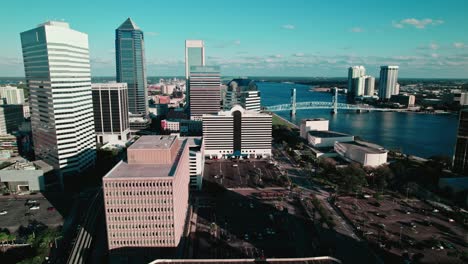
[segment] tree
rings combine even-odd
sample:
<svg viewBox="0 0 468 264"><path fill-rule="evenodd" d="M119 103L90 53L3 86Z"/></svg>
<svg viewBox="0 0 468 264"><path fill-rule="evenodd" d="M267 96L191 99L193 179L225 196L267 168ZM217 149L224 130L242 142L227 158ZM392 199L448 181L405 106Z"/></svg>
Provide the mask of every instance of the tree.
<svg viewBox="0 0 468 264"><path fill-rule="evenodd" d="M355 192L363 186L365 186L367 182L365 178L366 174L360 166L356 164L352 164L342 169L338 169L336 181L340 188L341 189L347 192Z"/></svg>

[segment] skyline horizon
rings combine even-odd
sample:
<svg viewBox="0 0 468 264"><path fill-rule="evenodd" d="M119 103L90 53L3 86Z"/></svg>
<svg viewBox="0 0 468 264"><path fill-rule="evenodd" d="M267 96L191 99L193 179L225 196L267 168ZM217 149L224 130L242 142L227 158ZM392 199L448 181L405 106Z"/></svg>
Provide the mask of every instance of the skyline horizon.
<svg viewBox="0 0 468 264"><path fill-rule="evenodd" d="M364 65L371 76L379 76L379 65L400 65L400 77L415 78L466 78L468 70L468 37L460 25L468 24L468 20L463 12L466 4L459 0L448 0L442 3L434 0L425 1L423 9L416 3L409 3L399 0L393 5L384 7L389 12L381 12L381 5L370 0L363 0L359 10L365 12L365 17L354 11L357 7L353 3L343 2L336 5L315 1L292 0L287 3L271 3L267 1L250 2L246 0L240 0L235 3L219 3L213 0L206 0L188 3L177 0L147 4L141 0L135 0L131 5L106 1L93 4L93 8L53 0L42 3L30 2L30 9L25 10L22 5L14 2L5 3L8 11L0 19L4 24L8 24L3 33L5 40L0 51L0 75L20 77L24 75L23 63L20 52L19 33L28 30L45 21L55 20L70 23L70 28L88 34L91 70L93 76L112 76L115 72L115 30L128 16L144 31L147 74L157 76L184 75L184 40L204 40L206 52L206 65L219 65L223 75L288 76L321 76L326 77L345 76L347 66ZM20 17L13 14L25 13ZM37 9L41 12L29 12ZM242 8L248 4L249 8Z"/></svg>

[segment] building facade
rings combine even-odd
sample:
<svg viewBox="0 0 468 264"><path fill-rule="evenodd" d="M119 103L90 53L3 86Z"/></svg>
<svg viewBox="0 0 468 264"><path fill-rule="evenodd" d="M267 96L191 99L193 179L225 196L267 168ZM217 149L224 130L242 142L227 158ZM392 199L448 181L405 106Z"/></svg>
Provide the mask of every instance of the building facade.
<svg viewBox="0 0 468 264"><path fill-rule="evenodd" d="M21 33L21 38L26 80L30 93L31 121L35 156L51 165L60 172L62 186L66 177L77 180L75 176L93 165L95 161L95 137L91 88L90 64L87 34L71 29L67 23L63 22L49 21L31 30Z"/></svg>
<svg viewBox="0 0 468 264"><path fill-rule="evenodd" d="M328 131L329 129L329 120L327 120L323 118L316 118L314 119L305 119L301 120L300 131L300 136L305 139L309 138L308 137L308 132L311 131Z"/></svg>
<svg viewBox="0 0 468 264"><path fill-rule="evenodd" d="M7 104L16 104L23 105L25 102L24 94L24 90L22 89L18 89L17 87L7 86L5 87L0 87L0 98Z"/></svg>
<svg viewBox="0 0 468 264"><path fill-rule="evenodd" d="M367 96L374 96L375 92L375 78L372 76L368 76L370 75L366 76L365 83L364 95Z"/></svg>
<svg viewBox="0 0 468 264"><path fill-rule="evenodd" d="M128 91L126 83L97 83L92 85L92 89L94 117L96 136L97 142L102 144L106 143L115 144L125 144L130 138L130 131L128 111Z"/></svg>
<svg viewBox="0 0 468 264"><path fill-rule="evenodd" d="M204 42L201 40L186 40L185 43L185 75L186 79L188 79L190 74L190 70L192 66L205 66L205 51Z"/></svg>
<svg viewBox="0 0 468 264"><path fill-rule="evenodd" d="M19 130L19 126L23 123L24 119L23 105L15 105L3 104L5 105L0 104L0 135L3 134L11 134L14 132Z"/></svg>
<svg viewBox="0 0 468 264"><path fill-rule="evenodd" d="M261 100L260 93L257 86L253 80L247 79L234 79L228 83L226 90L224 94L224 100L223 106L224 110L229 110L236 105L242 106L245 110L252 111L260 112L261 108Z"/></svg>
<svg viewBox="0 0 468 264"><path fill-rule="evenodd" d="M457 137L454 154L453 165L453 170L458 173L460 173L464 175L468 175L468 110L461 110L459 117L459 123Z"/></svg>
<svg viewBox="0 0 468 264"><path fill-rule="evenodd" d="M386 100L390 99L392 95L396 95L399 93L398 74L399 67L397 66L381 66L380 72L379 87L379 98L382 100Z"/></svg>
<svg viewBox="0 0 468 264"><path fill-rule="evenodd" d="M220 108L221 95L220 92L221 81L220 76L220 68L217 66L193 66L190 68L188 94L190 114L191 120L200 120L203 114L211 114L219 112Z"/></svg>
<svg viewBox="0 0 468 264"><path fill-rule="evenodd" d="M116 72L117 82L122 83L127 83L128 87L128 109L131 114L136 115L147 116L148 112L147 85L145 59L144 35L140 28L129 18L116 29L116 38L115 42L116 52Z"/></svg>
<svg viewBox="0 0 468 264"><path fill-rule="evenodd" d="M340 156L349 161L356 162L364 166L376 167L387 163L387 151L381 148L377 148L354 142L349 143L341 142L336 142L334 145L334 149Z"/></svg>
<svg viewBox="0 0 468 264"><path fill-rule="evenodd" d="M354 96L361 96L365 95L365 87L367 76L361 76L353 79L353 92Z"/></svg>
<svg viewBox="0 0 468 264"><path fill-rule="evenodd" d="M237 105L228 111L222 111L216 114L207 114L203 115L203 149L205 157L216 158L239 157L267 157L271 156L272 124L272 115L253 111L248 111Z"/></svg>
<svg viewBox="0 0 468 264"><path fill-rule="evenodd" d="M349 97L353 97L356 96L355 80L353 79L361 77L366 75L366 70L364 66L353 66L348 68L348 91L347 93Z"/></svg>
<svg viewBox="0 0 468 264"><path fill-rule="evenodd" d="M308 143L312 146L318 148L322 148L333 147L336 141L337 142L350 142L354 141L354 136L342 133L331 131L309 131L308 134Z"/></svg>
<svg viewBox="0 0 468 264"><path fill-rule="evenodd" d="M121 248L174 248L178 246L182 236L188 207L189 179L189 146L186 140L181 140L174 136L141 136L133 145L128 148L128 159L117 164L103 179L103 184L106 224L108 240L108 247L110 251Z"/></svg>

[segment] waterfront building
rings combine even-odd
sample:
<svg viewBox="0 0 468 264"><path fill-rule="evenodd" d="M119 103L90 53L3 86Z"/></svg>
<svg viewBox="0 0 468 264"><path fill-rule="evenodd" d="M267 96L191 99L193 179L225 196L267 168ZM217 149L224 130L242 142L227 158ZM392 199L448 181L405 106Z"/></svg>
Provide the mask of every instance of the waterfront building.
<svg viewBox="0 0 468 264"><path fill-rule="evenodd" d="M350 142L354 141L354 136L342 133L331 131L308 131L308 143L312 146L316 148L326 148L333 147L336 141L337 142Z"/></svg>
<svg viewBox="0 0 468 264"><path fill-rule="evenodd" d="M348 84L347 93L350 98L354 98L356 91L354 84L354 79L360 77L365 76L366 74L366 70L364 66L353 66L348 68Z"/></svg>
<svg viewBox="0 0 468 264"><path fill-rule="evenodd" d="M8 104L16 104L23 105L25 102L24 94L24 90L22 89L18 89L17 87L7 86L5 87L0 87L0 97L3 101L3 103Z"/></svg>
<svg viewBox="0 0 468 264"><path fill-rule="evenodd" d="M381 66L379 84L379 96L380 100L386 100L390 99L392 95L396 95L399 93L398 74L399 67L397 66Z"/></svg>
<svg viewBox="0 0 468 264"><path fill-rule="evenodd" d="M459 123L457 136L454 154L453 167L454 172L460 173L464 175L468 175L468 109L464 109L460 111L459 118Z"/></svg>
<svg viewBox="0 0 468 264"><path fill-rule="evenodd" d="M395 103L399 103L397 104L403 105L407 107L411 107L415 105L415 96L413 95L401 94L397 94L399 95L392 95L390 99L390 102Z"/></svg>
<svg viewBox="0 0 468 264"><path fill-rule="evenodd" d="M219 66L192 66L190 69L188 93L190 116L192 120L200 120L203 114L211 114L219 112L221 99L220 90L221 83L220 76L220 70Z"/></svg>
<svg viewBox="0 0 468 264"><path fill-rule="evenodd" d="M301 120L300 131L300 136L305 139L309 138L308 137L308 132L311 131L328 131L329 127L329 120L327 120L323 118L315 118L313 119L305 119Z"/></svg>
<svg viewBox="0 0 468 264"><path fill-rule="evenodd" d="M377 167L387 163L387 153L388 151L379 146L365 142L360 141L352 142L338 142L338 141L334 143L334 150L343 158L351 162L356 162L364 166Z"/></svg>
<svg viewBox="0 0 468 264"><path fill-rule="evenodd" d="M186 79L188 79L190 74L190 70L192 66L205 66L205 51L204 42L201 40L186 40L185 43L185 75Z"/></svg>
<svg viewBox="0 0 468 264"><path fill-rule="evenodd" d="M180 139L175 136L143 136L127 149L127 159L118 163L103 179L103 186L106 224L108 243L108 248L112 255L114 250L122 249L155 248L174 248L178 247L182 237L188 208L189 182L189 145L186 139Z"/></svg>
<svg viewBox="0 0 468 264"><path fill-rule="evenodd" d="M92 87L93 104L96 139L98 143L103 144L107 143L124 145L130 138L130 130L128 112L128 91L126 83L94 83Z"/></svg>
<svg viewBox="0 0 468 264"><path fill-rule="evenodd" d="M271 156L272 124L272 117L270 114L244 110L241 106L237 105L228 111L221 111L216 114L207 114L203 115L203 122L204 156L212 158L243 157L267 157Z"/></svg>
<svg viewBox="0 0 468 264"><path fill-rule="evenodd" d="M375 90L375 78L372 76L367 75L365 80L365 84L364 95L367 96L374 96Z"/></svg>
<svg viewBox="0 0 468 264"><path fill-rule="evenodd" d="M55 21L50 21L39 25L35 28L21 33L21 39L25 71L26 81L30 94L31 120L35 157L43 160L59 171L62 187L67 180L78 180L77 176L93 165L95 161L95 137L91 88L90 64L87 34L71 29L68 23Z"/></svg>
<svg viewBox="0 0 468 264"><path fill-rule="evenodd" d="M5 134L14 134L12 133L19 130L19 126L23 123L24 119L23 105L19 105L5 104L0 104L0 135Z"/></svg>
<svg viewBox="0 0 468 264"><path fill-rule="evenodd" d="M223 105L225 110L229 110L235 105L240 105L245 109L251 111L255 111L259 112L261 109L261 100L260 93L257 86L253 80L249 79L234 79L228 83L226 90L224 94L224 101Z"/></svg>
<svg viewBox="0 0 468 264"><path fill-rule="evenodd" d="M365 95L365 88L367 76L361 76L353 79L353 93L355 97L361 96Z"/></svg>

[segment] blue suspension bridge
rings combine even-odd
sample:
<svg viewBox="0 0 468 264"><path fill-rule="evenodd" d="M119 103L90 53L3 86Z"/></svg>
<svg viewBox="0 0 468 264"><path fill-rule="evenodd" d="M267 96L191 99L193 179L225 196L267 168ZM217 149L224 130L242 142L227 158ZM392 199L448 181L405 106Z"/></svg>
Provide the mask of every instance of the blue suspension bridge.
<svg viewBox="0 0 468 264"><path fill-rule="evenodd" d="M406 111L406 109L380 108L376 108L372 106L365 104L354 104L338 103L338 90L334 89L335 94L334 95L331 102L318 101L300 102L296 102L296 89L292 87L291 94L291 103L287 104L274 105L270 106L265 106L264 109L271 112L290 111L293 116L296 114L296 110L300 110L331 109L332 113L336 114L340 110L348 110L361 112L374 111L383 111L387 112L390 111L399 112Z"/></svg>

